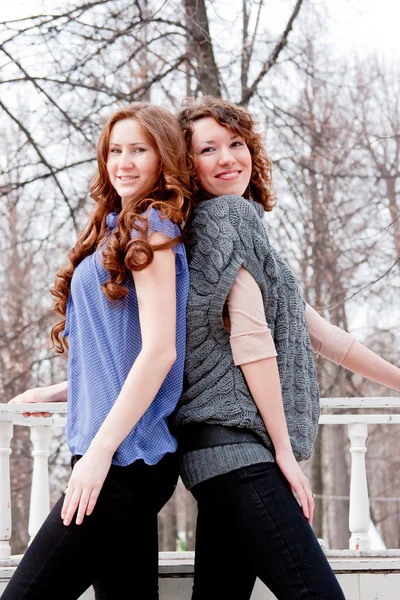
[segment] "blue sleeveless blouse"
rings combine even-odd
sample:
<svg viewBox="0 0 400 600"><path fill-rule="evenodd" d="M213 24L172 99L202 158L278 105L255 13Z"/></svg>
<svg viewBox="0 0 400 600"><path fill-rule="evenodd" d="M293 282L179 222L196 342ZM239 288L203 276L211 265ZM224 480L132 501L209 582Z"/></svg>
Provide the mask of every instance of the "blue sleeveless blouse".
<svg viewBox="0 0 400 600"><path fill-rule="evenodd" d="M66 430L66 439L72 454L84 455L117 398L131 368L141 350L142 345L137 298L132 276L129 272L123 285L128 288L128 295L121 301L109 302L100 288L108 279L109 275L102 265L102 252L101 248L82 261L74 271L67 305L66 326L64 335L68 337L68 410ZM141 458L147 464L156 464L167 453L177 451L177 442L169 430L167 419L175 408L182 391L186 338L186 308L189 285L188 267L184 245L180 243L173 248L176 256L176 285L177 317L176 344L177 358L149 408L116 450L112 463L123 467ZM180 235L179 227L167 219L162 219L157 210L150 208L148 215L149 226L148 235L158 230L172 239ZM117 225L118 214L110 213L106 218L110 234Z"/></svg>

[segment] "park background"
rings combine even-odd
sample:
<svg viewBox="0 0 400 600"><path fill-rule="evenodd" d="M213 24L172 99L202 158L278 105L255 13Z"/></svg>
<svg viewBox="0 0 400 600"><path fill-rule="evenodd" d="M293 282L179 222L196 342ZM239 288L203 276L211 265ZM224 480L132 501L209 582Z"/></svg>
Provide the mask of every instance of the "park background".
<svg viewBox="0 0 400 600"><path fill-rule="evenodd" d="M399 365L400 202L399 173L400 136L398 10L392 3L354 0L184 0L32 1L0 8L0 398L3 403L28 388L58 382L66 379L66 360L50 351L49 332L55 320L48 290L94 205L88 195L88 185L95 168L95 143L101 127L112 110L136 100L148 100L177 111L185 96L218 95L243 104L257 117L273 166L278 205L265 219L271 241L278 248L300 279L306 300L332 323L346 329L387 360ZM313 459L304 465L316 496L315 530L329 548L348 548L349 452L344 426L321 427ZM388 548L400 548L400 445L395 426L370 426L367 463L372 518ZM13 527L12 554L22 553L28 541L28 516L32 461L28 427L14 427L11 462ZM194 501L181 484L160 516L160 550L193 549L196 509ZM319 383L323 397L387 396L396 394L318 358ZM62 433L51 442L51 495L54 503L69 477L68 453Z"/></svg>

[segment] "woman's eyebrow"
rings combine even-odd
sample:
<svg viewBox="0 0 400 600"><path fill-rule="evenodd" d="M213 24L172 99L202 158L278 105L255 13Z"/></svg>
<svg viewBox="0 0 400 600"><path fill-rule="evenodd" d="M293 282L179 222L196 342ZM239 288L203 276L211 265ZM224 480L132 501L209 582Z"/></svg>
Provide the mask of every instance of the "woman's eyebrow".
<svg viewBox="0 0 400 600"><path fill-rule="evenodd" d="M201 141L196 147L196 148L202 144L213 144L217 143L213 140L209 140L205 141Z"/></svg>
<svg viewBox="0 0 400 600"><path fill-rule="evenodd" d="M133 142L128 144L129 146L142 145L149 145L145 142ZM123 145L116 142L110 142L109 145L112 146L120 146Z"/></svg>
<svg viewBox="0 0 400 600"><path fill-rule="evenodd" d="M202 144L214 144L216 143L215 140L206 140L208 141L203 141L198 144L195 149L196 149ZM238 137L242 137L238 134L233 134L235 135L231 136L230 141Z"/></svg>

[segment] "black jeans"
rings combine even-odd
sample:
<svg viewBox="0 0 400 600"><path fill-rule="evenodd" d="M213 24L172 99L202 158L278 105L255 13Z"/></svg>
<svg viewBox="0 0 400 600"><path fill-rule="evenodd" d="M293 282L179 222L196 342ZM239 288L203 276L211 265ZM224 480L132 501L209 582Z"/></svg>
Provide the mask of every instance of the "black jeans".
<svg viewBox="0 0 400 600"><path fill-rule="evenodd" d="M260 578L279 600L345 600L342 590L313 532L278 467L273 463L262 463L239 469L203 482L194 487L192 491L198 503L198 518L196 538L195 573L192 600L246 600L250 598L256 577Z"/></svg>
<svg viewBox="0 0 400 600"><path fill-rule="evenodd" d="M150 466L139 460L126 467L112 466L101 491L93 513L85 518L79 527L73 520L69 526L64 526L61 517L61 509L64 499L64 494L58 501L32 542L2 596L2 600L76 600L90 585L94 586L96 600L147 599L158 600L158 543L157 514L171 496L176 486L178 475L178 460L176 454L166 454L158 464Z"/></svg>

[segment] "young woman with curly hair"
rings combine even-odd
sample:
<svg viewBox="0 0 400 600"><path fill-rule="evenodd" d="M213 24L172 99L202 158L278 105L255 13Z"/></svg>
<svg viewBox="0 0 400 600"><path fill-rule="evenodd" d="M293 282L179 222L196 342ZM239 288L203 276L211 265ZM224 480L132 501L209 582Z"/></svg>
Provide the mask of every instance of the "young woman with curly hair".
<svg viewBox="0 0 400 600"><path fill-rule="evenodd" d="M53 509L27 551L3 595L4 600L33 599L76 599L93 583L97 600L125 599L128 590L137 598L158 599L157 514L172 494L178 478L177 441L168 429L168 418L174 409L182 390L188 285L188 268L180 228L188 212L188 178L185 160L185 144L178 122L167 110L144 103L137 103L118 110L111 116L101 134L97 149L98 170L89 190L97 205L92 216L69 255L69 266L59 272L52 292L56 311L63 319L51 330L54 348L62 354L68 348L68 381L45 388L31 390L11 400L15 403L68 401L66 439L72 454L72 470L67 489Z"/></svg>
<svg viewBox="0 0 400 600"><path fill-rule="evenodd" d="M198 502L193 600L245 600L250 598L257 575L280 600L343 600L344 596L311 528L314 502L309 483L297 462L311 455L319 417L319 395L312 350L349 369L393 389L400 390L400 370L372 353L344 331L330 325L304 302L294 275L270 243L263 222L264 211L270 211L275 203L271 185L271 164L265 152L253 118L245 109L223 100L207 97L197 102L189 101L178 116L186 139L188 157L192 172L193 208L187 224L190 281L184 391L174 416L181 457L181 477ZM300 506L292 492L296 492Z"/></svg>

